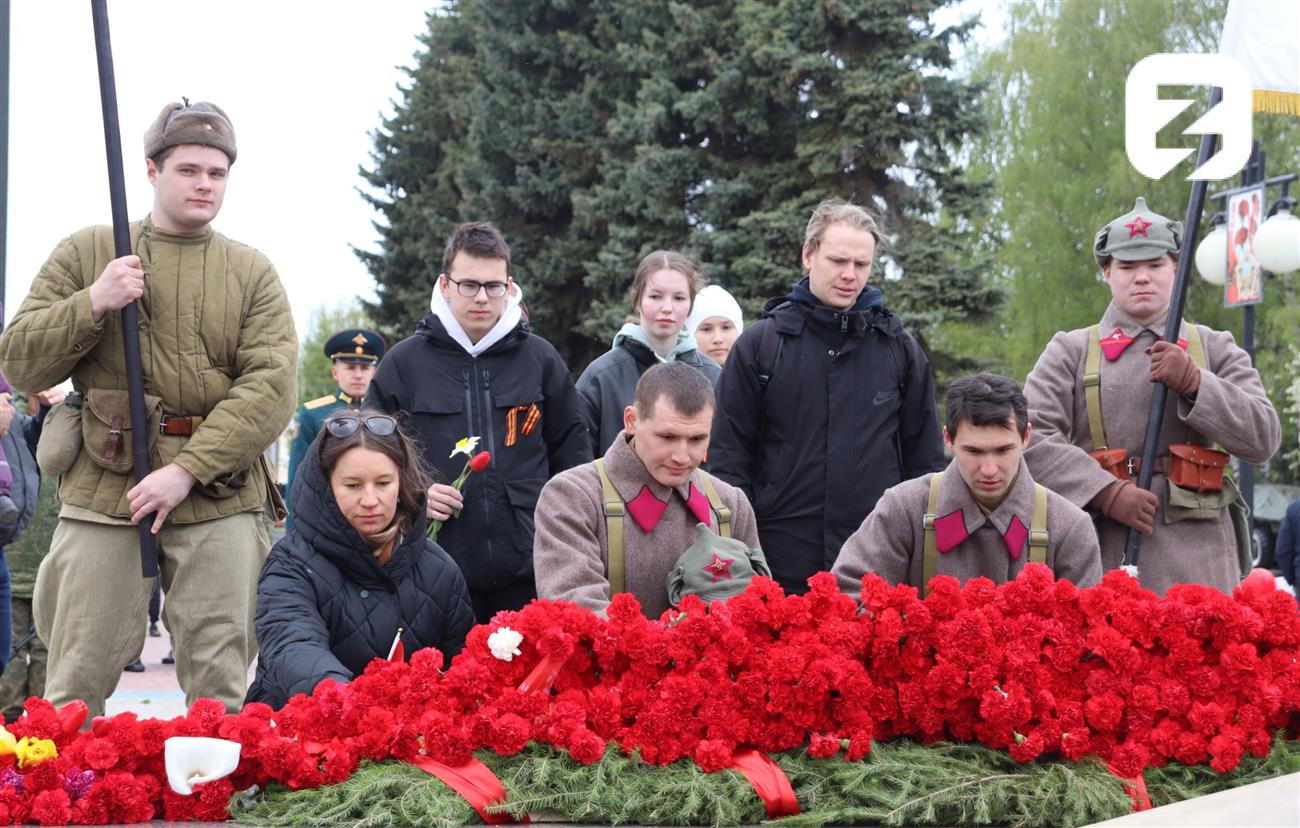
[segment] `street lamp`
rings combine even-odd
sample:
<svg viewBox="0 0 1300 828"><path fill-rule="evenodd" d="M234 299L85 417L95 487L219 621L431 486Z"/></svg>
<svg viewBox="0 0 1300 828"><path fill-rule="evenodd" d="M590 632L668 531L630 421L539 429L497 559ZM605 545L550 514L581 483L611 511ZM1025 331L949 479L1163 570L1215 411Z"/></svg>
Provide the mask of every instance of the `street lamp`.
<svg viewBox="0 0 1300 828"><path fill-rule="evenodd" d="M1290 185L1300 177L1295 174L1266 178L1264 153L1256 141L1250 160L1241 173L1240 186L1208 196L1224 208L1211 219L1212 230L1197 248L1194 259L1197 270L1206 281L1217 286L1225 285L1228 274L1228 250L1227 209L1230 197L1244 192L1278 186L1282 195L1265 210L1267 218L1255 233L1255 253L1265 278L1271 273L1283 273L1300 269L1300 220L1288 212L1298 204L1289 192ZM1256 545L1253 513L1255 506L1255 465L1243 462L1239 466L1241 495L1250 508L1249 522L1252 547ZM1246 304L1243 310L1242 348L1249 354L1253 366L1255 362L1255 304ZM1252 550L1253 563L1260 566L1265 555L1263 547Z"/></svg>
<svg viewBox="0 0 1300 828"><path fill-rule="evenodd" d="M1300 269L1300 220L1291 214L1285 207L1279 206L1277 212L1264 222L1256 237L1256 249L1261 263L1265 270L1277 273L1285 273ZM1287 197L1283 201L1289 200L1293 206L1296 199Z"/></svg>

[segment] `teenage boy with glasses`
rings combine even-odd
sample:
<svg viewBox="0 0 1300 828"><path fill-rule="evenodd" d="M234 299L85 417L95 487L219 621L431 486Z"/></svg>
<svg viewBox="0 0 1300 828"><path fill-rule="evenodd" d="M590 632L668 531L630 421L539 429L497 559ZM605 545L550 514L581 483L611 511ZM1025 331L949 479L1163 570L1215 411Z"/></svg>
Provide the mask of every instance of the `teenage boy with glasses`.
<svg viewBox="0 0 1300 828"><path fill-rule="evenodd" d="M578 396L566 365L550 343L530 332L520 306L522 293L510 275L510 251L498 228L488 222L459 225L446 243L442 268L433 291L430 310L411 336L394 346L377 369L366 402L388 412L401 412L422 446L426 460L438 480L428 491L427 517L444 522L438 540L463 570L480 624L502 609L518 609L536 596L532 557L534 512L541 487L555 474L593 459ZM488 469L470 476L461 492L445 483L460 473L465 459L453 450L466 437L479 437L478 449L492 452Z"/></svg>

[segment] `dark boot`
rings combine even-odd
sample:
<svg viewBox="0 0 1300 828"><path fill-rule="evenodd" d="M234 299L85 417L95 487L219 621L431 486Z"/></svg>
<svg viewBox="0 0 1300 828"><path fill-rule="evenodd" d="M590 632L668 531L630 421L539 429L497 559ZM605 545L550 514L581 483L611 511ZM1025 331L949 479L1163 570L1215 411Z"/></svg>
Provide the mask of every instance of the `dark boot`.
<svg viewBox="0 0 1300 828"><path fill-rule="evenodd" d="M175 663L174 650L170 649L169 650L168 654L161 659L162 663L170 665Z"/></svg>
<svg viewBox="0 0 1300 828"><path fill-rule="evenodd" d="M140 659L136 659L136 660L125 666L123 671L136 673L145 671L145 666Z"/></svg>

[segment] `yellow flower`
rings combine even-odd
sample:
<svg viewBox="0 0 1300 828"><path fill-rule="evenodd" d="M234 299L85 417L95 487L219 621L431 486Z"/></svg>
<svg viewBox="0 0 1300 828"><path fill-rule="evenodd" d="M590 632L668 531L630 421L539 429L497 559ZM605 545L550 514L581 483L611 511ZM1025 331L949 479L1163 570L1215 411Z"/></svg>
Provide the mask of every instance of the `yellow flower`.
<svg viewBox="0 0 1300 828"><path fill-rule="evenodd" d="M480 440L476 435L472 437L465 437L457 442L453 451L448 458L453 458L458 454L464 454L467 458L472 456Z"/></svg>
<svg viewBox="0 0 1300 828"><path fill-rule="evenodd" d="M0 756L6 756L14 754L16 751L17 740L9 731L0 725Z"/></svg>
<svg viewBox="0 0 1300 828"><path fill-rule="evenodd" d="M18 765L20 769L25 769L33 765L50 759L54 759L57 755L57 750L53 741L48 739L36 739L29 737L25 737L16 743L15 752L18 758Z"/></svg>

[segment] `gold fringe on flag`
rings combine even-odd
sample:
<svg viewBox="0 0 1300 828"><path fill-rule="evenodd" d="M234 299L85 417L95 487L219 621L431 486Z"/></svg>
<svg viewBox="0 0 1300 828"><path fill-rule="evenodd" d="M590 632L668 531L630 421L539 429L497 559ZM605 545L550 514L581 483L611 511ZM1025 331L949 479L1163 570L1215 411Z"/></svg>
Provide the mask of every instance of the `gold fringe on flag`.
<svg viewBox="0 0 1300 828"><path fill-rule="evenodd" d="M1253 90L1253 112L1285 114L1300 116L1300 93L1292 92L1268 90Z"/></svg>

